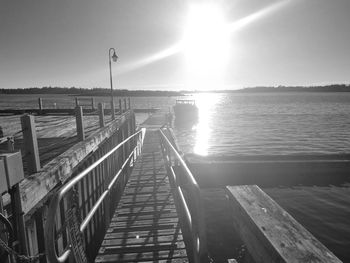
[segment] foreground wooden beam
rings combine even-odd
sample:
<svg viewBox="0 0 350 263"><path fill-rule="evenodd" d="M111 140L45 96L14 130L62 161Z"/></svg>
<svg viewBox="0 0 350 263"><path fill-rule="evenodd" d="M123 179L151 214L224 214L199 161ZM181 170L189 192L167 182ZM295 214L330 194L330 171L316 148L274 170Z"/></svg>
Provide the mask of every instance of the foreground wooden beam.
<svg viewBox="0 0 350 263"><path fill-rule="evenodd" d="M256 262L327 262L342 262L289 214L256 185L244 185L242 186L227 186L226 189L233 215L233 222L235 230L239 233L240 237L247 247L248 251Z"/></svg>

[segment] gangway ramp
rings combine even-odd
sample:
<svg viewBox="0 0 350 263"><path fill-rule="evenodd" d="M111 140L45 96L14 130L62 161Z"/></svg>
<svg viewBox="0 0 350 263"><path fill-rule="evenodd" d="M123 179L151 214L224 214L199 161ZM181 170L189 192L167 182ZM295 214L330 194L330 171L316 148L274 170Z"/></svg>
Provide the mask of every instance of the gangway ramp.
<svg viewBox="0 0 350 263"><path fill-rule="evenodd" d="M105 262L188 262L187 255L177 213L175 207L170 185L160 147L160 138L155 129L147 129L142 153L136 162L122 197L115 212L95 261L96 263Z"/></svg>

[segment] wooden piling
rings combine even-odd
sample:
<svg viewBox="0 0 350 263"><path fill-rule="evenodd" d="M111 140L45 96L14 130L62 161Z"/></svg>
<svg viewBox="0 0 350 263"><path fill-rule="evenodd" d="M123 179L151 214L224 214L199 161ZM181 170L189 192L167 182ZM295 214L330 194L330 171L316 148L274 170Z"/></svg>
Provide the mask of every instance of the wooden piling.
<svg viewBox="0 0 350 263"><path fill-rule="evenodd" d="M43 104L41 96L40 98L39 96L38 101L39 110L43 110Z"/></svg>
<svg viewBox="0 0 350 263"><path fill-rule="evenodd" d="M76 107L80 105L79 104L78 97L75 97L75 101Z"/></svg>
<svg viewBox="0 0 350 263"><path fill-rule="evenodd" d="M24 155L27 161L27 166L28 166L27 170L29 174L31 174L39 171L41 167L40 166L40 162L38 146L35 124L34 116L26 114L21 117L21 122L23 134L24 144Z"/></svg>
<svg viewBox="0 0 350 263"><path fill-rule="evenodd" d="M12 187L9 192L11 196L11 203L14 220L14 228L17 232L17 237L19 241L20 251L23 254L28 254L28 248L26 230L24 216L21 201L21 199L19 185L18 183Z"/></svg>
<svg viewBox="0 0 350 263"><path fill-rule="evenodd" d="M7 148L8 152L13 152L15 151L14 144L14 137L8 137L7 140Z"/></svg>
<svg viewBox="0 0 350 263"><path fill-rule="evenodd" d="M104 127L105 126L104 115L104 105L103 103L99 103L98 105L99 117L99 121L100 127Z"/></svg>
<svg viewBox="0 0 350 263"><path fill-rule="evenodd" d="M111 116L114 121L115 118L115 109L114 100L115 99L111 98Z"/></svg>
<svg viewBox="0 0 350 263"><path fill-rule="evenodd" d="M85 135L83 121L83 111L82 106L77 106L75 110L76 114L76 118L77 136L79 141L81 141L85 140Z"/></svg>
<svg viewBox="0 0 350 263"><path fill-rule="evenodd" d="M92 110L95 110L95 102L94 97L91 97L91 106Z"/></svg>
<svg viewBox="0 0 350 263"><path fill-rule="evenodd" d="M127 102L125 97L124 99L124 108L126 112L127 110Z"/></svg>
<svg viewBox="0 0 350 263"><path fill-rule="evenodd" d="M119 101L119 111L121 115L123 112L122 107L122 103L120 98Z"/></svg>
<svg viewBox="0 0 350 263"><path fill-rule="evenodd" d="M131 108L130 104L131 106L130 100L130 96L128 99L128 108L129 110Z"/></svg>

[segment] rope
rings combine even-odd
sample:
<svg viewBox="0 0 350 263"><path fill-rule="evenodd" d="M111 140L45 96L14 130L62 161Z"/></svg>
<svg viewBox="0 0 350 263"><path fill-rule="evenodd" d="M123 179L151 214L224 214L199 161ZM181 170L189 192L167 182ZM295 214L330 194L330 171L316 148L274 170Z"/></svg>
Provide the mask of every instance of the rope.
<svg viewBox="0 0 350 263"><path fill-rule="evenodd" d="M24 129L20 130L10 136L14 137L19 134L26 130L27 129Z"/></svg>
<svg viewBox="0 0 350 263"><path fill-rule="evenodd" d="M0 138L0 144L4 143L8 141L9 137L4 137Z"/></svg>
<svg viewBox="0 0 350 263"><path fill-rule="evenodd" d="M1 248L8 254L3 254L0 258L0 259L7 258L7 255L10 255L12 259L18 262L35 262L41 257L46 255L44 254L39 254L35 256L22 255L13 249L4 241L0 238L0 248ZM13 241L13 229L11 224L8 220L4 215L0 213L0 222L4 224L6 227L8 231L9 235L9 243L11 244Z"/></svg>
<svg viewBox="0 0 350 263"><path fill-rule="evenodd" d="M9 140L14 140L14 138L25 130L26 129L24 129L17 131L18 132L12 134L8 136L1 137L0 140L0 144L7 142Z"/></svg>
<svg viewBox="0 0 350 263"><path fill-rule="evenodd" d="M19 254L19 253L10 247L0 238L0 247L9 254L13 258L19 262L35 262L37 261L42 257L46 255L43 253L38 254L34 256L31 256Z"/></svg>

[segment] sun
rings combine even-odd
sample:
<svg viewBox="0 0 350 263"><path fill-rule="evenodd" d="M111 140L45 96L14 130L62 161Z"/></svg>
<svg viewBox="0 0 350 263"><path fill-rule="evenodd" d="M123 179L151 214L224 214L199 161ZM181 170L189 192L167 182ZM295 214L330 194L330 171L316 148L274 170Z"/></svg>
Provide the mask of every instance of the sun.
<svg viewBox="0 0 350 263"><path fill-rule="evenodd" d="M223 82L223 77L228 60L229 54L229 38L230 32L228 24L225 20L224 12L220 6L213 3L198 3L190 5L186 24L183 42L186 65L188 76L188 84L190 89L210 90L218 89L218 85Z"/></svg>

